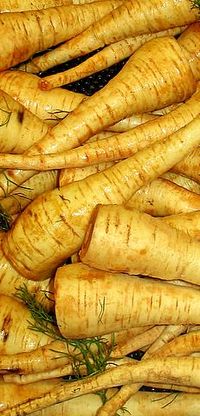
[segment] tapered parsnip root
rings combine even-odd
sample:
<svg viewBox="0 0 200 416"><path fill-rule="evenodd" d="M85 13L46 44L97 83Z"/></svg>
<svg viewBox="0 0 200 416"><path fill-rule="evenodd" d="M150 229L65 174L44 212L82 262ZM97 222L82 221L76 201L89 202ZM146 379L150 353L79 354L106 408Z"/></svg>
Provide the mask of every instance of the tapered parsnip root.
<svg viewBox="0 0 200 416"><path fill-rule="evenodd" d="M170 136L165 141L155 143L150 147L139 152L134 156L118 163L104 171L83 180L49 192L39 197L29 205L9 232L4 236L3 249L7 258L20 273L34 280L42 280L53 275L56 268L68 257L77 252L81 245L84 237L92 210L98 204L120 204L125 202L141 187L167 171L195 147L199 145L200 139L198 130L200 125L200 118L198 117L184 128Z"/></svg>
<svg viewBox="0 0 200 416"><path fill-rule="evenodd" d="M46 8L71 4L76 3L78 3L78 1L66 0L42 0L44 1L38 0L26 0L26 3L22 0L2 0L1 3L0 10L1 14L3 12L18 12L20 11L42 9Z"/></svg>
<svg viewBox="0 0 200 416"><path fill-rule="evenodd" d="M47 335L31 331L28 327L29 326L28 321L30 321L31 317L30 313L25 305L13 298L5 295L0 295L0 326L2 335L0 339L0 344L1 358L3 354L12 354L25 351L30 351L38 347L47 344L51 339Z"/></svg>
<svg viewBox="0 0 200 416"><path fill-rule="evenodd" d="M89 176L100 172L103 171L108 168L114 164L114 162L105 162L107 163L102 163L95 165L87 166L82 168L78 168L64 169L61 172L59 178L59 186L64 186L75 181L78 181L83 179Z"/></svg>
<svg viewBox="0 0 200 416"><path fill-rule="evenodd" d="M160 178L143 187L136 192L126 204L127 207L136 209L154 216L165 216L175 214L197 211L200 210L200 195L199 195L165 179Z"/></svg>
<svg viewBox="0 0 200 416"><path fill-rule="evenodd" d="M14 406L8 410L2 411L2 416L25 416L35 411L46 407L87 393L96 392L108 387L135 382L139 382L143 383L147 381L154 381L155 379L162 383L163 380L178 384L178 385L186 383L192 386L200 386L199 378L200 364L198 358L191 358L189 357L183 358L170 357L161 359L157 358L144 360L144 361L137 364L128 363L108 370L95 376L88 377L87 379L75 382L71 382L67 383L61 387L56 388L48 394L44 394L43 397L33 400L31 400L18 406Z"/></svg>
<svg viewBox="0 0 200 416"><path fill-rule="evenodd" d="M80 254L81 261L90 266L105 270L111 271L126 272L130 274L145 275L167 280L180 279L200 285L199 272L200 246L198 241L192 239L184 233L172 227L166 223L160 222L155 218L135 210L131 210L122 206L98 206L94 211Z"/></svg>
<svg viewBox="0 0 200 416"><path fill-rule="evenodd" d="M132 38L124 39L118 42L112 44L108 46L83 62L75 67L71 69L61 72L42 78L39 84L41 89L47 90L70 83L95 73L111 66L117 63L133 54L136 50L146 42L154 38L168 35L173 36L180 34L187 27L183 26L182 27L170 29L168 30L151 34L143 35ZM58 58L60 63L67 61L63 53L63 59L58 53L58 57L56 60L56 50L50 56L54 55L54 60L52 63L50 60L49 66L55 63L58 64ZM40 63L45 59L43 58L38 59ZM44 63L45 67L48 63ZM59 47L56 49L59 50ZM64 48L62 45L62 49Z"/></svg>
<svg viewBox="0 0 200 416"><path fill-rule="evenodd" d="M87 54L92 51L123 39L149 33L153 33L180 26L189 24L195 21L199 20L198 10L191 8L191 4L189 0L184 0L178 3L174 0L169 0L166 2L159 0L154 1L153 5L148 1L144 2L139 0L136 4L134 0L127 0L114 11L92 25L85 31L62 46L60 48L59 60L55 58L55 53L51 52L43 58L35 58L33 62L29 67L29 71L33 70L43 71L49 68L49 61L51 61L51 66L55 65L60 62L66 61L81 55ZM61 61L60 56L63 56Z"/></svg>
<svg viewBox="0 0 200 416"><path fill-rule="evenodd" d="M116 7L122 3L117 0L97 2L89 5L85 4L77 6L73 5L47 8L42 10L26 11L22 13L0 13L0 30L2 45L0 50L1 58L0 70L4 70L28 59L35 53L47 49L71 38L80 33L96 21L100 19ZM49 35L45 36L45 32Z"/></svg>
<svg viewBox="0 0 200 416"><path fill-rule="evenodd" d="M132 327L137 323L138 326L142 325L187 324L190 319L198 321L198 317L195 313L199 297L199 291L195 289L175 286L165 282L159 282L149 279L143 279L122 274L114 274L90 268L80 263L64 266L57 271L55 281L56 316L58 325L62 334L68 336L75 338L85 337L104 334ZM84 299L87 294L87 305L85 305ZM196 301L190 301L192 296Z"/></svg>

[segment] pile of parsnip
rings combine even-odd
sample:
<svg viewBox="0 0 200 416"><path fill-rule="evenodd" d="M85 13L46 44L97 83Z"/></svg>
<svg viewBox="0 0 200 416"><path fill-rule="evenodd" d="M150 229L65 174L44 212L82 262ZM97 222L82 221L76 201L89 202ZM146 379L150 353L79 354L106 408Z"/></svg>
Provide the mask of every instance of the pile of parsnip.
<svg viewBox="0 0 200 416"><path fill-rule="evenodd" d="M200 416L200 134L200 0L25 0L0 0L0 215L2 226L0 239L0 415L5 416L114 416L130 415L135 416ZM126 58L126 63L117 75L91 97L66 89L68 84L110 67ZM71 69L59 73L57 65L91 53L90 57ZM141 352L142 360L137 362L130 353ZM42 72L52 68L52 75L44 76ZM151 387L150 392L141 390L142 385Z"/></svg>

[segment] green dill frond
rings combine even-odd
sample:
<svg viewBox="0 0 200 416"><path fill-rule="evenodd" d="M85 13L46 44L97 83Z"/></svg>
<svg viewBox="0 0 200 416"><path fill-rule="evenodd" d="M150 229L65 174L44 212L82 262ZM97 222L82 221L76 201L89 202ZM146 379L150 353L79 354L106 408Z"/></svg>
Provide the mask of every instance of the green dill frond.
<svg viewBox="0 0 200 416"><path fill-rule="evenodd" d="M9 214L5 211L3 209L0 204L0 230L3 231L8 231L11 227L11 218Z"/></svg>
<svg viewBox="0 0 200 416"><path fill-rule="evenodd" d="M30 293L26 285L25 284L17 289L15 296L24 302L28 308L31 314L32 322L28 320L29 329L48 335L54 340L59 340L67 344L67 352L54 351L58 354L66 354L71 361L76 379L77 378L82 378L83 370L87 377L88 376L105 370L113 348L114 342L114 337L110 346L104 337L97 336L93 338L79 339L69 339L62 336L57 325L56 318L54 314L48 312L41 303L37 301L35 295Z"/></svg>

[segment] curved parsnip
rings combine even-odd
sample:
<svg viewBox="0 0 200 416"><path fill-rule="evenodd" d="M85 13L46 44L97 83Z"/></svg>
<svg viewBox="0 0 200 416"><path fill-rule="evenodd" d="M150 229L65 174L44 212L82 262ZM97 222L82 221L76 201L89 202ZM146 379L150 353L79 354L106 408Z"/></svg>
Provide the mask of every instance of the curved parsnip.
<svg viewBox="0 0 200 416"><path fill-rule="evenodd" d="M197 8L192 8L190 0L182 0L180 3L175 0L153 0L155 2L139 0L136 3L135 0L127 0L114 11L98 21L82 33L60 47L60 54L65 61L88 53L92 51L123 39L149 33L153 33L180 26L189 24L200 19ZM51 51L45 59L35 58L33 63L29 65L30 70L44 70L49 67L49 63L44 63L51 60L52 66L58 62L54 58L55 53Z"/></svg>
<svg viewBox="0 0 200 416"><path fill-rule="evenodd" d="M160 178L141 188L134 194L126 204L126 207L130 208L134 208L140 211L145 212L153 216L165 216L175 214L197 211L200 210L200 195L190 191L174 183L162 178Z"/></svg>
<svg viewBox="0 0 200 416"><path fill-rule="evenodd" d="M168 36L174 36L180 34L187 27L183 26L182 27L170 29L160 32L137 36L134 38L127 38L115 43L113 43L78 65L76 67L42 78L40 82L40 87L45 90L68 84L95 73L111 66L130 56L141 46L146 42L157 37ZM64 51L57 56L57 51L65 49L64 48L63 44L62 47L58 47L56 51L45 54L42 58L36 58L36 66L39 61L39 68L44 65L46 69L48 62L48 56L53 57L53 60L49 62L49 67L59 63L65 62L66 60ZM30 70L32 64L30 62ZM29 63L27 67L29 68Z"/></svg>
<svg viewBox="0 0 200 416"><path fill-rule="evenodd" d="M23 13L0 13L0 31L1 41L0 51L1 59L0 70L2 71L28 59L35 53L47 49L71 38L80 33L96 21L100 19L111 11L116 7L122 3L117 0L97 2L92 4L72 5L56 7L52 7L41 10L24 11ZM48 36L44 35L48 32Z"/></svg>
<svg viewBox="0 0 200 416"><path fill-rule="evenodd" d="M28 327L29 325L28 321L31 321L31 317L30 313L25 305L20 302L12 297L0 294L0 330L1 334L0 341L0 348L1 356L4 354L11 354L33 350L40 346L44 345L50 342L51 338L44 334L30 330Z"/></svg>
<svg viewBox="0 0 200 416"><path fill-rule="evenodd" d="M122 272L127 272L128 274L145 275L167 280L171 280L178 279L200 285L199 271L200 263L200 246L198 241L194 240L184 233L146 214L135 210L131 210L122 206L113 205L111 206L100 206L95 209L80 253L80 259L87 265L104 270Z"/></svg>
<svg viewBox="0 0 200 416"><path fill-rule="evenodd" d="M113 165L113 162L105 162L107 163L102 163L95 165L79 168L63 169L61 172L59 179L59 186L61 187L73 182L84 179L85 178L89 176L100 172L103 171L109 167Z"/></svg>

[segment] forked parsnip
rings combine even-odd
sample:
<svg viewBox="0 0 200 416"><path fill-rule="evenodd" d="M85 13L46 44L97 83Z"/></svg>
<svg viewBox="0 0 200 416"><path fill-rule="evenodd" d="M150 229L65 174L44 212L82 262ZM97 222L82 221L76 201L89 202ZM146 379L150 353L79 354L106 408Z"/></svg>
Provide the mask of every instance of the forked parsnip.
<svg viewBox="0 0 200 416"><path fill-rule="evenodd" d="M4 13L0 13L0 34L2 42L0 48L1 61L0 66L0 70L2 71L25 61L35 53L49 48L67 40L80 33L96 21L97 21L122 3L118 0L105 1L88 4L60 6L61 7L52 7L40 10L25 11L22 13L16 12Z"/></svg>
<svg viewBox="0 0 200 416"><path fill-rule="evenodd" d="M29 329L29 325L28 321L32 319L29 311L27 307L16 299L12 297L0 294L0 327L1 331L0 344L1 357L4 354L11 354L33 350L40 346L48 344L52 339L48 336L38 332L34 332Z"/></svg>
<svg viewBox="0 0 200 416"><path fill-rule="evenodd" d="M56 388L48 394L44 394L43 397L34 400L30 400L18 406L14 406L9 409L2 412L2 416L25 416L37 410L40 410L57 403L92 392L97 392L105 388L118 386L136 382L145 383L150 381L154 382L155 378L159 382L166 380L170 383L180 385L186 382L193 387L200 387L199 377L200 365L199 358L183 357L168 357L163 359L158 358L148 359L136 364L132 362L111 368L104 372L93 376L87 377L85 380L69 382L60 387Z"/></svg>
<svg viewBox="0 0 200 416"><path fill-rule="evenodd" d="M62 334L67 337L76 338L100 335L133 327L137 323L138 326L146 325L187 324L191 321L198 321L197 307L199 300L199 290L186 287L179 287L166 282L159 282L153 279L142 278L121 273L113 273L99 270L89 267L81 263L64 266L58 269L55 278L55 307L57 323ZM83 300L87 298L87 304Z"/></svg>
<svg viewBox="0 0 200 416"><path fill-rule="evenodd" d="M31 178L23 183L23 186L16 188L15 191L11 192L7 197L0 200L0 206L4 211L10 215L16 214L21 212L28 204L38 196L47 191L54 189L58 186L58 171L45 171L36 174Z"/></svg>
<svg viewBox="0 0 200 416"><path fill-rule="evenodd" d="M106 47L84 61L75 67L62 72L58 72L55 74L47 76L41 79L40 84L41 89L48 90L60 86L68 84L100 71L113 65L128 57L133 54L136 50L146 42L154 38L164 36L174 36L180 34L187 26L182 26L180 27L166 30L161 32L157 32L152 34L141 35L134 38L128 38L112 44ZM54 59L52 63L50 60L49 66L54 65L54 62L58 63L55 57L56 52L55 50L53 54ZM64 61L65 63L65 57L61 55L61 62L59 53L58 54L58 58L60 63ZM44 58L40 58L40 61L44 61ZM56 50L59 52L59 46ZM44 64L46 66L48 62ZM27 68L28 69L28 63Z"/></svg>
<svg viewBox="0 0 200 416"><path fill-rule="evenodd" d="M35 75L26 73L18 70L9 71L0 72L0 89L9 95L18 102L20 103L27 109L38 117L47 122L54 123L65 117L67 114L75 109L85 97L84 95L59 88L54 90L55 91L44 92L39 89L38 84L39 77Z"/></svg>
<svg viewBox="0 0 200 416"><path fill-rule="evenodd" d="M183 0L178 2L175 0L154 0L153 3L149 0L144 2L141 0L136 1L132 0L126 0L114 11L98 21L83 32L69 41L59 48L59 55L57 51L48 53L42 58L35 58L33 62L29 66L29 70L38 71L43 71L49 68L49 66L53 66L60 62L64 62L97 49L124 39L144 34L154 33L179 26L187 25L199 20L198 8L191 8L191 0Z"/></svg>
<svg viewBox="0 0 200 416"><path fill-rule="evenodd" d="M159 216L159 217L176 214L189 212L200 211L200 195L190 191L168 180L163 178L158 178L147 185L139 189L130 199L126 205L129 208L133 208L138 210L142 212L145 212L153 216Z"/></svg>
<svg viewBox="0 0 200 416"><path fill-rule="evenodd" d="M170 136L164 141L155 143L150 147L142 150L135 155L110 167L104 171L47 193L36 198L22 213L9 232L5 236L3 242L3 250L9 262L23 275L31 279L42 280L54 275L55 269L70 256L78 251L82 243L93 208L98 204L123 204L141 187L166 172L194 148L199 145L200 141L199 133L200 117L197 117L185 127Z"/></svg>
<svg viewBox="0 0 200 416"><path fill-rule="evenodd" d="M6 93L0 90L0 152L22 153L26 150L47 133L48 129L48 125L30 112L21 104L16 101Z"/></svg>
<svg viewBox="0 0 200 416"><path fill-rule="evenodd" d="M82 262L90 266L109 271L124 272L131 274L152 276L160 279L169 280L178 279L200 285L199 271L200 247L199 242L193 239L181 231L177 230L169 225L159 221L155 218L147 214L121 206L113 205L96 207L91 218L83 245L79 254Z"/></svg>

